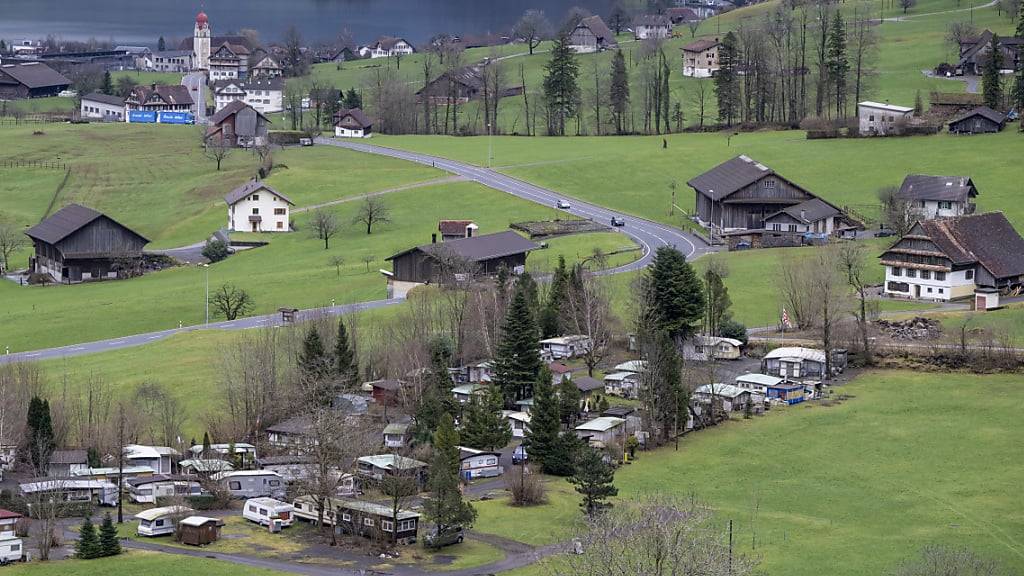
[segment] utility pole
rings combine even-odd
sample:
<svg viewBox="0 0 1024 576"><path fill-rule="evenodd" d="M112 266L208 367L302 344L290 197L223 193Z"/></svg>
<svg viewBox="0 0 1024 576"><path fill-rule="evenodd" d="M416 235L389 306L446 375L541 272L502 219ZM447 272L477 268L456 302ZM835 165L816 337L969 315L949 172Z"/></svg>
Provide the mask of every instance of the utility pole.
<svg viewBox="0 0 1024 576"><path fill-rule="evenodd" d="M118 524L123 524L123 480L124 458L125 442L124 438L125 434L125 420L124 405L122 402L119 406L118 446L119 444L118 461L118 468L119 470L117 483L118 509Z"/></svg>
<svg viewBox="0 0 1024 576"><path fill-rule="evenodd" d="M202 264L205 269L205 324L209 325L209 264Z"/></svg>
<svg viewBox="0 0 1024 576"><path fill-rule="evenodd" d="M488 134L488 166L489 170L492 166L493 154L493 131L492 124L488 122L487 126Z"/></svg>

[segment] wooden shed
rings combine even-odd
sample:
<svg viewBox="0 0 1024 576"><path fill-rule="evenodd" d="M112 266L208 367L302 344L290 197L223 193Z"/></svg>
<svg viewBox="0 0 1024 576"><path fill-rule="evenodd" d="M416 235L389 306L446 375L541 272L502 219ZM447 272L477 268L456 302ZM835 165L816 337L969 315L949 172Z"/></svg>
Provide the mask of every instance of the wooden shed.
<svg viewBox="0 0 1024 576"><path fill-rule="evenodd" d="M1001 132L1007 121L1007 117L1003 114L990 108L983 106L971 110L958 116L949 122L949 132L955 134L969 134L992 133Z"/></svg>
<svg viewBox="0 0 1024 576"><path fill-rule="evenodd" d="M178 528L178 532L182 543L195 546L202 546L210 544L217 541L220 536L221 529L225 524L223 520L219 519L200 516L190 516L180 521Z"/></svg>

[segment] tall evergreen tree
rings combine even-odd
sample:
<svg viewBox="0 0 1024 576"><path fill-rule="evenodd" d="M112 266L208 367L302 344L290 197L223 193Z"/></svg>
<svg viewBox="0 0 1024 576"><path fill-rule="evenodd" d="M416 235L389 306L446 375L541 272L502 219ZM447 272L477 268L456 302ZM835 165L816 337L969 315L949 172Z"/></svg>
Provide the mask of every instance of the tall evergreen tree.
<svg viewBox="0 0 1024 576"><path fill-rule="evenodd" d="M715 91L718 107L718 118L720 123L730 127L739 116L740 102L740 88L738 70L740 58L738 42L734 33L730 31L724 37L719 48L719 69L714 79Z"/></svg>
<svg viewBox="0 0 1024 576"><path fill-rule="evenodd" d="M1002 55L999 49L999 40L998 35L993 34L990 43L990 50L987 58L984 64L982 74L982 90L984 103L987 107L999 110L1002 98L1002 80L1000 72L1002 65Z"/></svg>
<svg viewBox="0 0 1024 576"><path fill-rule="evenodd" d="M334 369L340 385L343 390L349 391L355 388L359 378L359 367L354 345L350 342L344 319L339 319L336 339L334 349Z"/></svg>
<svg viewBox="0 0 1024 576"><path fill-rule="evenodd" d="M454 414L454 401L450 392L453 384L448 368L452 357L451 343L447 338L437 337L430 342L431 359L430 367L420 400L415 412L415 426L413 432L413 436L416 441L423 443L431 442L441 419L444 414Z"/></svg>
<svg viewBox="0 0 1024 576"><path fill-rule="evenodd" d="M574 426L580 410L581 393L571 378L564 378L558 386L558 395L560 418L563 423L571 430Z"/></svg>
<svg viewBox="0 0 1024 576"><path fill-rule="evenodd" d="M110 513L108 511L105 515L99 529L99 536L98 540L100 553L101 556L113 556L121 554L122 550L119 539L117 529L112 520Z"/></svg>
<svg viewBox="0 0 1024 576"><path fill-rule="evenodd" d="M660 101L657 105L662 109L661 116L664 126L664 133L671 133L671 118L670 111L671 95L669 85L669 79L671 72L671 67L668 59L665 54L664 50L659 50L659 56L661 63L661 78Z"/></svg>
<svg viewBox="0 0 1024 576"><path fill-rule="evenodd" d="M673 247L663 246L656 251L653 263L644 279L645 296L650 306L658 329L667 332L672 338L686 338L693 334L697 322L702 318L705 305L705 297L703 287L695 272L683 254Z"/></svg>
<svg viewBox="0 0 1024 576"><path fill-rule="evenodd" d="M312 326L310 326L304 339L302 348L298 360L298 366L303 373L310 377L321 377L326 374L330 365L323 342L318 331Z"/></svg>
<svg viewBox="0 0 1024 576"><path fill-rule="evenodd" d="M709 266L704 273L704 285L706 297L706 305L704 316L705 333L712 336L721 336L721 326L732 317L729 309L731 305L731 299L728 293L728 289L718 271Z"/></svg>
<svg viewBox="0 0 1024 576"><path fill-rule="evenodd" d="M95 527L92 523L88 515L83 521L80 527L79 534L79 538L75 545L76 557L85 560L99 558L101 555L101 550Z"/></svg>
<svg viewBox="0 0 1024 576"><path fill-rule="evenodd" d="M504 405L503 395L498 388L493 386L488 388L486 394L482 397L474 395L465 414L463 429L460 435L462 439L463 445L477 449L493 451L504 447L511 441L512 433L508 423L502 416L502 409Z"/></svg>
<svg viewBox="0 0 1024 576"><path fill-rule="evenodd" d="M103 94L112 95L114 94L114 87L111 75L109 70L105 71L101 88L101 91Z"/></svg>
<svg viewBox="0 0 1024 576"><path fill-rule="evenodd" d="M659 441L664 442L676 436L685 426L688 416L688 394L681 380L681 359L673 340L663 332L655 336L653 356L647 355L648 363L653 373L646 378L645 384L648 389L644 392L648 412L651 416L652 425Z"/></svg>
<svg viewBox="0 0 1024 576"><path fill-rule="evenodd" d="M543 82L543 95L546 106L549 135L558 136L566 135L565 129L567 120L575 116L580 104L580 91L577 80L579 72L574 53L569 44L569 39L563 34L554 41L549 62L545 65L545 76Z"/></svg>
<svg viewBox="0 0 1024 576"><path fill-rule="evenodd" d="M612 505L606 500L618 494L618 490L614 485L614 470L611 465L604 462L601 453L589 447L581 450L576 459L574 475L568 480L575 485L575 490L584 497L580 505L589 517L593 516Z"/></svg>
<svg viewBox="0 0 1024 576"><path fill-rule="evenodd" d="M351 87L345 94L343 100L343 104L346 109L362 108L362 99L361 94L356 91L354 87Z"/></svg>
<svg viewBox="0 0 1024 576"><path fill-rule="evenodd" d="M626 120L629 109L630 93L628 73L625 60L621 50L616 50L612 60L609 103L616 131L620 135L626 133Z"/></svg>
<svg viewBox="0 0 1024 576"><path fill-rule="evenodd" d="M505 399L506 406L512 407L515 401L529 398L534 394L533 386L536 381L542 364L538 347L538 331L533 312L527 302L527 290L518 286L511 304L508 308L502 328L502 333L495 357L495 383L501 390Z"/></svg>
<svg viewBox="0 0 1024 576"><path fill-rule="evenodd" d="M460 443L459 433L455 430L453 418L450 414L443 414L433 438L434 454L430 469L430 476L428 484L429 495L424 502L424 509L427 519L438 527L439 534L449 527L460 526L470 526L475 520L477 513L470 503L463 500L459 484L459 474L460 464L458 447Z"/></svg>
<svg viewBox="0 0 1024 576"><path fill-rule="evenodd" d="M38 476L46 475L50 457L56 446L48 401L36 396L31 399L28 408L24 436L27 446L28 462Z"/></svg>
<svg viewBox="0 0 1024 576"><path fill-rule="evenodd" d="M568 298L568 273L564 256L560 254L558 265L553 274L549 288L547 301L541 311L540 326L542 338L551 338L563 334L562 320L564 308Z"/></svg>
<svg viewBox="0 0 1024 576"><path fill-rule="evenodd" d="M203 439L202 448L202 452L203 458L208 458L210 453L211 447L211 443L209 433L208 431L204 432Z"/></svg>
<svg viewBox="0 0 1024 576"><path fill-rule="evenodd" d="M157 50L161 52L166 51L166 42L164 37L160 36L158 40Z"/></svg>
<svg viewBox="0 0 1024 576"><path fill-rule="evenodd" d="M847 43L846 26L840 11L836 10L829 31L827 51L827 65L829 81L834 99L836 118L840 119L845 117L846 105L847 78L849 73L849 64L847 52Z"/></svg>
<svg viewBox="0 0 1024 576"><path fill-rule="evenodd" d="M534 388L533 405L529 427L524 441L530 461L540 466L543 471L548 472L555 466L551 456L557 452L561 428L560 408L552 382L552 374L546 366L541 369Z"/></svg>

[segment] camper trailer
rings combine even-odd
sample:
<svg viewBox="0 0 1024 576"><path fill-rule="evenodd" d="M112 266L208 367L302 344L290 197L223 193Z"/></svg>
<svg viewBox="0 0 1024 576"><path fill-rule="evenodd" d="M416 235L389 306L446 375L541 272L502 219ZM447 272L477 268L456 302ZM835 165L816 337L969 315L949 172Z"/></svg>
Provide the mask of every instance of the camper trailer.
<svg viewBox="0 0 1024 576"><path fill-rule="evenodd" d="M284 478L276 472L265 470L243 470L218 473L212 478L220 483L228 490L232 497L239 498L280 497L284 496L285 490Z"/></svg>
<svg viewBox="0 0 1024 576"><path fill-rule="evenodd" d="M169 535L174 533L177 520L183 519L193 514L194 510L183 506L169 506L149 509L139 513L134 517L140 521L136 531L138 535L151 537Z"/></svg>
<svg viewBox="0 0 1024 576"><path fill-rule="evenodd" d="M22 495L28 497L40 493L49 493L61 500L67 502L91 502L103 506L116 506L118 497L118 487L111 483L93 480L67 479L44 479L18 485Z"/></svg>
<svg viewBox="0 0 1024 576"><path fill-rule="evenodd" d="M19 561L23 559L24 551L24 546L22 540L16 537L8 537L4 536L0 538L0 564Z"/></svg>
<svg viewBox="0 0 1024 576"><path fill-rule="evenodd" d="M264 526L269 526L276 521L280 521L280 526L285 527L290 526L294 520L293 513L295 508L290 504L271 498L261 498L253 498L246 501L243 512L243 517L248 520Z"/></svg>

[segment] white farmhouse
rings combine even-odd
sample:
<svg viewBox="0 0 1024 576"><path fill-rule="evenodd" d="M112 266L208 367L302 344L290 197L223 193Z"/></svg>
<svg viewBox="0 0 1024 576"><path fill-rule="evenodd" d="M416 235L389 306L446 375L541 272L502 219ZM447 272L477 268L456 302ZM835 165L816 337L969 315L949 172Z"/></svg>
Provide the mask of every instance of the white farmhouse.
<svg viewBox="0 0 1024 576"><path fill-rule="evenodd" d="M882 136L899 134L905 122L913 116L914 108L868 101L858 103L859 134L863 136Z"/></svg>
<svg viewBox="0 0 1024 576"><path fill-rule="evenodd" d="M672 21L668 15L652 14L638 15L633 22L633 28L635 40L656 39L662 39L669 38L672 34Z"/></svg>
<svg viewBox="0 0 1024 576"><path fill-rule="evenodd" d="M575 427L575 434L581 439L588 441L589 444L599 447L606 447L616 442L624 444L625 440L625 420L621 418L608 416L602 416L583 423Z"/></svg>
<svg viewBox="0 0 1024 576"><path fill-rule="evenodd" d="M80 115L83 118L96 119L107 121L123 121L125 116L125 99L120 97L97 92L82 97L80 108Z"/></svg>
<svg viewBox="0 0 1024 576"><path fill-rule="evenodd" d="M257 79L246 81L241 81L236 79L220 80L214 83L215 111L219 111L234 101L242 101L261 113L266 114L280 112L284 109L283 100L284 82L282 78L277 77L273 78Z"/></svg>
<svg viewBox="0 0 1024 576"><path fill-rule="evenodd" d="M979 194L971 178L964 176L936 176L912 174L906 176L896 195L897 199L908 203L911 210L923 219L946 218L974 213L975 205L972 200Z"/></svg>
<svg viewBox="0 0 1024 576"><path fill-rule="evenodd" d="M372 122L366 114L359 108L340 110L334 117L335 136L339 138L368 138L372 136Z"/></svg>
<svg viewBox="0 0 1024 576"><path fill-rule="evenodd" d="M395 37L383 36L367 46L359 48L359 52L362 57L379 58L412 54L415 50L412 44L404 39Z"/></svg>
<svg viewBox="0 0 1024 576"><path fill-rule="evenodd" d="M284 195L260 181L253 180L229 193L225 198L228 209L228 230L239 232L290 232L290 207L295 204Z"/></svg>

